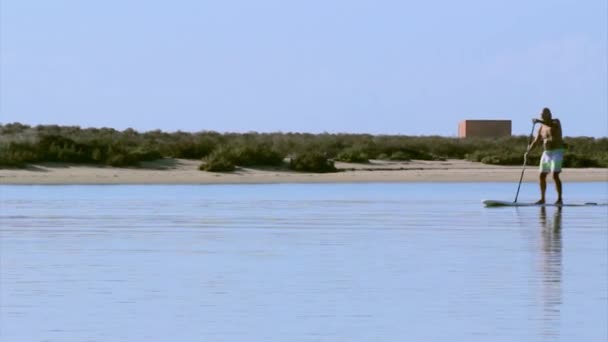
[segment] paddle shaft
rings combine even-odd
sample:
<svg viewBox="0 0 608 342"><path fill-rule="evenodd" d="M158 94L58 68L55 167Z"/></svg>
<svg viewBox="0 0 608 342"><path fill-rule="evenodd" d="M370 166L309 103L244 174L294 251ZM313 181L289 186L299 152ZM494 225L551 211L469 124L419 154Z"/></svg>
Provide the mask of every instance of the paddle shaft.
<svg viewBox="0 0 608 342"><path fill-rule="evenodd" d="M524 155L524 161L521 174L519 181L517 190L514 202L515 203L517 202L518 196L523 178L527 161L527 156L528 150ZM529 146L534 133L534 129L537 122L533 122L532 129L528 140L527 149Z"/></svg>

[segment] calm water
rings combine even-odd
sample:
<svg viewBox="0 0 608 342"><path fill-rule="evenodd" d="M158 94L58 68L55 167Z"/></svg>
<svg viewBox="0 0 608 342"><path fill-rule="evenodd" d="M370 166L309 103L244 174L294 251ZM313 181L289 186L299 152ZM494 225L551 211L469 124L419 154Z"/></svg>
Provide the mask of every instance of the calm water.
<svg viewBox="0 0 608 342"><path fill-rule="evenodd" d="M0 186L0 341L488 341L607 341L608 337L608 207L483 209L481 199L512 200L517 184L422 184L223 185L215 186ZM607 202L607 183L565 184L566 200ZM536 184L525 183L519 199L532 201L537 195ZM549 184L549 199L554 199L553 184Z"/></svg>

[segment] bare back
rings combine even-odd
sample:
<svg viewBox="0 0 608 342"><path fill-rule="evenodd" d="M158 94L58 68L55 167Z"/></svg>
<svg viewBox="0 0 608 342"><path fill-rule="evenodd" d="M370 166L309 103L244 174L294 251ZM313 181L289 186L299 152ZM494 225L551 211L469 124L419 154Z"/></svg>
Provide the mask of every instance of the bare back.
<svg viewBox="0 0 608 342"><path fill-rule="evenodd" d="M542 123L542 124L538 132L538 138L542 139L543 143L544 150L552 150L559 149L564 147L561 125L560 121L557 119L552 119L550 124Z"/></svg>

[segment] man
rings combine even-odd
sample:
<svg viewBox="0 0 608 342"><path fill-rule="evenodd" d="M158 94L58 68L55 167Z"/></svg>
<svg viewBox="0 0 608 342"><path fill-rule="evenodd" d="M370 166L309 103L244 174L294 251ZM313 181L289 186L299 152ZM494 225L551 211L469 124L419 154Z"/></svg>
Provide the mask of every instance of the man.
<svg viewBox="0 0 608 342"><path fill-rule="evenodd" d="M544 151L541 158L539 167L540 171L540 181L541 199L535 203L540 204L545 204L546 179L549 172L552 173L558 196L556 204L562 204L562 183L560 177L561 168L565 149L565 145L563 141L561 125L559 119L553 119L549 108L543 108L541 115L541 120L537 119L533 119L533 123L540 123L541 125L536 136L532 142L528 147L526 155L532 150L538 142L542 140Z"/></svg>

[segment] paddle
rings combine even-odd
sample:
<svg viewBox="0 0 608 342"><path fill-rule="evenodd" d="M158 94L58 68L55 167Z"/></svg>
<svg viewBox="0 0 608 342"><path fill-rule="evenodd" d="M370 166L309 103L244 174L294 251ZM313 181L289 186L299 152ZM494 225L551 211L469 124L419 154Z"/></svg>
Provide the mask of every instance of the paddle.
<svg viewBox="0 0 608 342"><path fill-rule="evenodd" d="M528 151L531 141L532 138L533 140L533 136L536 123L536 120L533 120L532 130L528 139L527 148L526 152L524 155L524 161L522 170L516 194L515 199L513 203L517 203L518 196L523 178L525 169L527 162L527 157L529 150Z"/></svg>

